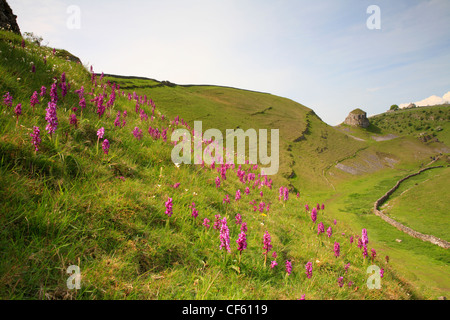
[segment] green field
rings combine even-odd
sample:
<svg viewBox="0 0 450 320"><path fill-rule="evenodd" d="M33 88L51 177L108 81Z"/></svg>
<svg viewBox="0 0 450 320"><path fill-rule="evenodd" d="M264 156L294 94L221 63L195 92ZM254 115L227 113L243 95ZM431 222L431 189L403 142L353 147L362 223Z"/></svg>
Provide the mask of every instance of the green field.
<svg viewBox="0 0 450 320"><path fill-rule="evenodd" d="M431 234L450 242L448 231L450 227L447 210L449 203L447 188L450 177L450 172L448 167L441 169L435 169L412 178L404 182L398 190L391 196L389 201L383 208L392 218L413 229L426 234Z"/></svg>

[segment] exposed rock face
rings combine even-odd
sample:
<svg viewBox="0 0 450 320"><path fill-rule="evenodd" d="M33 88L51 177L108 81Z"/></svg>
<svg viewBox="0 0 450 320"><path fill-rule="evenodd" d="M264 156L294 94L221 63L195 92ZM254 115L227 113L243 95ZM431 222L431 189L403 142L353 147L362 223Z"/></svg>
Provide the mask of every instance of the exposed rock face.
<svg viewBox="0 0 450 320"><path fill-rule="evenodd" d="M367 113L363 111L360 109L356 109L351 112L344 122L345 124L353 126L358 126L364 128L365 128L369 127L370 123L367 117Z"/></svg>
<svg viewBox="0 0 450 320"><path fill-rule="evenodd" d="M21 34L19 27L16 20L17 16L13 14L12 10L6 0L0 0L0 28L11 31L18 34Z"/></svg>

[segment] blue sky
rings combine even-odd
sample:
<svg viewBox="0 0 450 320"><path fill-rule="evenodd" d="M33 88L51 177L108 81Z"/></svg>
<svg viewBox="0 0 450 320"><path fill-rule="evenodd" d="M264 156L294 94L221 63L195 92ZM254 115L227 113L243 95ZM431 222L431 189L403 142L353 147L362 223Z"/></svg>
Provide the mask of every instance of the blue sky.
<svg viewBox="0 0 450 320"><path fill-rule="evenodd" d="M431 96L438 100L450 91L450 0L417 1L413 0L380 1L350 0L285 1L243 0L200 0L196 1L178 0L153 1L133 0L124 1L50 0L8 0L18 20L22 32L30 31L41 36L49 46L66 49L80 57L85 64L93 65L95 71L115 74L141 76L183 84L216 84L272 93L292 99L312 109L326 122L332 125L340 124L352 109L361 108L371 115L386 111L390 105L421 101ZM370 16L366 9L371 5L378 5L381 13L381 30L370 30L365 23ZM71 29L66 26L71 15L67 10L72 4L80 9L79 28Z"/></svg>

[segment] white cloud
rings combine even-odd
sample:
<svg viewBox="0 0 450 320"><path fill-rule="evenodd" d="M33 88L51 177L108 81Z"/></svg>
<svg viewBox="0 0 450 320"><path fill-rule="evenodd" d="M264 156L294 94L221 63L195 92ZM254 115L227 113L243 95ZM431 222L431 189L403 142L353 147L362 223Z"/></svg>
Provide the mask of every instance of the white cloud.
<svg viewBox="0 0 450 320"><path fill-rule="evenodd" d="M450 91L446 93L443 97L444 101L446 101L446 103L450 103Z"/></svg>
<svg viewBox="0 0 450 320"><path fill-rule="evenodd" d="M422 106L428 106L439 105L443 104L450 103L450 91L449 91L441 97L434 95L420 101L414 102L415 105L419 107ZM408 106L410 103L403 103L398 105L400 108L404 108Z"/></svg>

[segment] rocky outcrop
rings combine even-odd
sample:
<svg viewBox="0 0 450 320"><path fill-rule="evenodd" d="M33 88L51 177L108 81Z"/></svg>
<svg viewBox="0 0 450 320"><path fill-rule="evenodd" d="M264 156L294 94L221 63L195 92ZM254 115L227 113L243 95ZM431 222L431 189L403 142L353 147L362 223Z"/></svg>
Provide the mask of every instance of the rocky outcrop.
<svg viewBox="0 0 450 320"><path fill-rule="evenodd" d="M367 117L367 113L360 109L356 109L351 112L350 113L344 122L344 124L346 124L352 126L358 126L364 128L365 128L369 127L370 123Z"/></svg>
<svg viewBox="0 0 450 320"><path fill-rule="evenodd" d="M17 16L13 14L13 12L6 0L0 0L0 28L11 31L18 34L21 34L20 29L18 25L16 20Z"/></svg>

